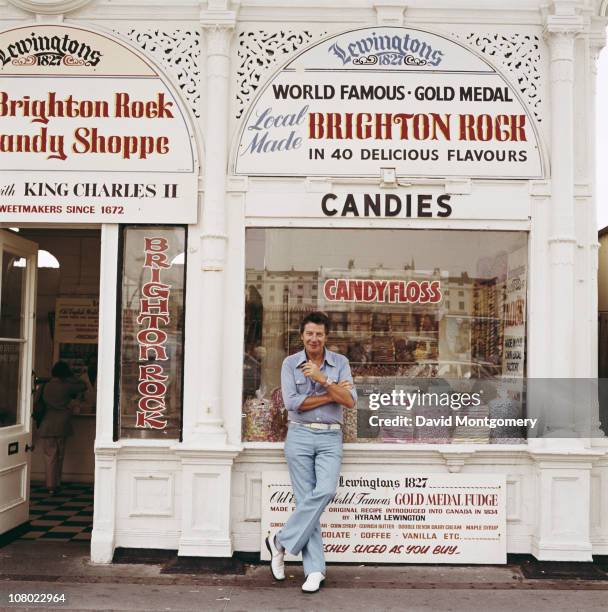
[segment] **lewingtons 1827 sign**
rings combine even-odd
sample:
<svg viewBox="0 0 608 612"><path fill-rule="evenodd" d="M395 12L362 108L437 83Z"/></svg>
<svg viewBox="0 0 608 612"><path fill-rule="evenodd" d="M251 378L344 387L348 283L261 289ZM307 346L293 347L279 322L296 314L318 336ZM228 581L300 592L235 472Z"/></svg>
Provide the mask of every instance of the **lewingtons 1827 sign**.
<svg viewBox="0 0 608 612"><path fill-rule="evenodd" d="M504 476L483 474L445 474L344 472L340 476L336 493L319 520L326 558L329 562L500 564L506 563L506 481ZM270 559L263 539L283 526L295 508L295 500L287 472L262 472L262 537L261 556L264 561ZM295 557L288 555L286 560L294 562Z"/></svg>
<svg viewBox="0 0 608 612"><path fill-rule="evenodd" d="M252 175L378 176L382 167L395 168L399 177L454 176L496 178L538 178L543 176L543 162L534 119L514 88L499 72L473 51L445 37L412 28L376 27L352 31L329 38L309 48L282 68L259 93L241 128L235 160L235 173Z"/></svg>
<svg viewBox="0 0 608 612"><path fill-rule="evenodd" d="M0 220L8 222L38 221L49 222L157 222L190 223L196 221L198 160L191 126L173 88L151 62L121 42L103 33L70 26L33 25L0 33Z"/></svg>

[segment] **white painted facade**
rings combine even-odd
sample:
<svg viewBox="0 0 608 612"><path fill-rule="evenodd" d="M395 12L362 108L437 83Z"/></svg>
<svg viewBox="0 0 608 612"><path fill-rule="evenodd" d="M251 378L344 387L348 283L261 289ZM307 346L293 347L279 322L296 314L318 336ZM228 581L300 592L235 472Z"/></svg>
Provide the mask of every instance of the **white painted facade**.
<svg viewBox="0 0 608 612"><path fill-rule="evenodd" d="M158 63L195 116L200 164L198 223L189 226L183 421L183 441L113 440L118 225L102 225L98 412L95 445L95 509L91 553L93 562L110 563L115 547L174 548L182 555L229 556L235 551L259 551L262 473L284 467L282 444L241 442L241 405L246 227L348 227L524 230L529 232L529 269L527 369L529 377L588 378L597 377L597 241L594 190L594 118L595 60L604 43L605 8L599 0L516 0L511 3L425 0L330 0L320 3L307 0L181 0L170 3L154 0L0 0L0 26L3 31L34 21L88 26L113 33ZM521 213L514 217L477 214L458 219L330 219L301 212L286 218L271 197L299 201L298 212L312 194L334 190L378 189L382 177L361 179L244 177L230 174L240 122L260 85L296 52L330 34L373 25L411 26L452 36L490 61L518 90L538 122L547 176L542 180L523 181L414 179L401 193L423 186L508 208L512 200ZM531 439L523 446L345 444L344 468L379 473L435 472L505 474L507 479L507 550L511 553L530 553L543 560L589 561L592 554L608 554L608 440L597 438L555 438L565 415L556 415L552 439ZM587 411L591 422L597 422L597 401L581 397L572 410Z"/></svg>

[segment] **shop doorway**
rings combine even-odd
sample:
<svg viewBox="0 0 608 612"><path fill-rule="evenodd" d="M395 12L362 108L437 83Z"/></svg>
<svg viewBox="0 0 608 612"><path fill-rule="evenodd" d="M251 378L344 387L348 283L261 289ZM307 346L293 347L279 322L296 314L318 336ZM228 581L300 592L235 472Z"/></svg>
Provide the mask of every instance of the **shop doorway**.
<svg viewBox="0 0 608 612"><path fill-rule="evenodd" d="M90 540L93 520L94 448L96 422L97 350L101 231L97 229L47 228L17 227L0 231L0 244L2 248L0 327L0 481L0 535L8 532L14 537L38 541ZM60 485L54 485L50 494L46 475L50 449L32 415L37 390L50 379L53 366L58 360L67 363L76 378L84 382L79 391L69 402L71 435L66 436Z"/></svg>

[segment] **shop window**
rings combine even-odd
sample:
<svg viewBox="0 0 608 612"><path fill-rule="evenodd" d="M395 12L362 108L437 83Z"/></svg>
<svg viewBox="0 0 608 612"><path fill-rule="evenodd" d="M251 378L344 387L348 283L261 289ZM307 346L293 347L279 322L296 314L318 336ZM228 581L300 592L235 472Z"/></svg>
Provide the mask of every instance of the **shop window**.
<svg viewBox="0 0 608 612"><path fill-rule="evenodd" d="M183 386L183 362L186 231L184 227L170 226L122 226L121 231L119 253L119 301L117 317L118 332L117 337L116 418L115 438L155 438L180 439Z"/></svg>
<svg viewBox="0 0 608 612"><path fill-rule="evenodd" d="M318 309L329 314L332 326L326 347L348 357L359 397L356 410L344 410L344 441L349 442L424 442L416 428L395 427L367 429L371 393L408 389L414 380L445 381L446 388L463 390L462 385L480 385L486 381L508 381L508 396L521 413L526 344L527 233L497 231L252 228L246 231L246 275L262 274L266 284L285 278L283 300L274 304L266 295L247 298L244 351L250 367L256 367L256 376L247 375L247 381L255 380L259 385L243 384L243 441L283 441L287 420L280 389L280 374L283 358L302 349L298 324L307 313ZM452 313L446 296L450 289L472 297L458 303L460 309ZM453 428L442 432L437 442L451 442L468 434ZM492 414L494 397L488 392L478 414ZM296 294L300 284L305 288L305 297Z"/></svg>

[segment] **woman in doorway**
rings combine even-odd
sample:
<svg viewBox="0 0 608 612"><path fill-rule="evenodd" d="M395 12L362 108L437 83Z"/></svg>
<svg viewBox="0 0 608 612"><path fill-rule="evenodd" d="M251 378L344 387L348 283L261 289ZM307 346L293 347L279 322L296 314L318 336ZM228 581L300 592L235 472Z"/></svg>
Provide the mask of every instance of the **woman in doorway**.
<svg viewBox="0 0 608 612"><path fill-rule="evenodd" d="M76 379L67 362L59 361L53 366L51 373L52 377L45 385L42 395L46 407L46 411L39 429L39 435L43 443L45 462L46 486L50 494L54 494L60 486L66 439L72 432L71 419L71 412L68 406L71 400L87 389L83 381Z"/></svg>

